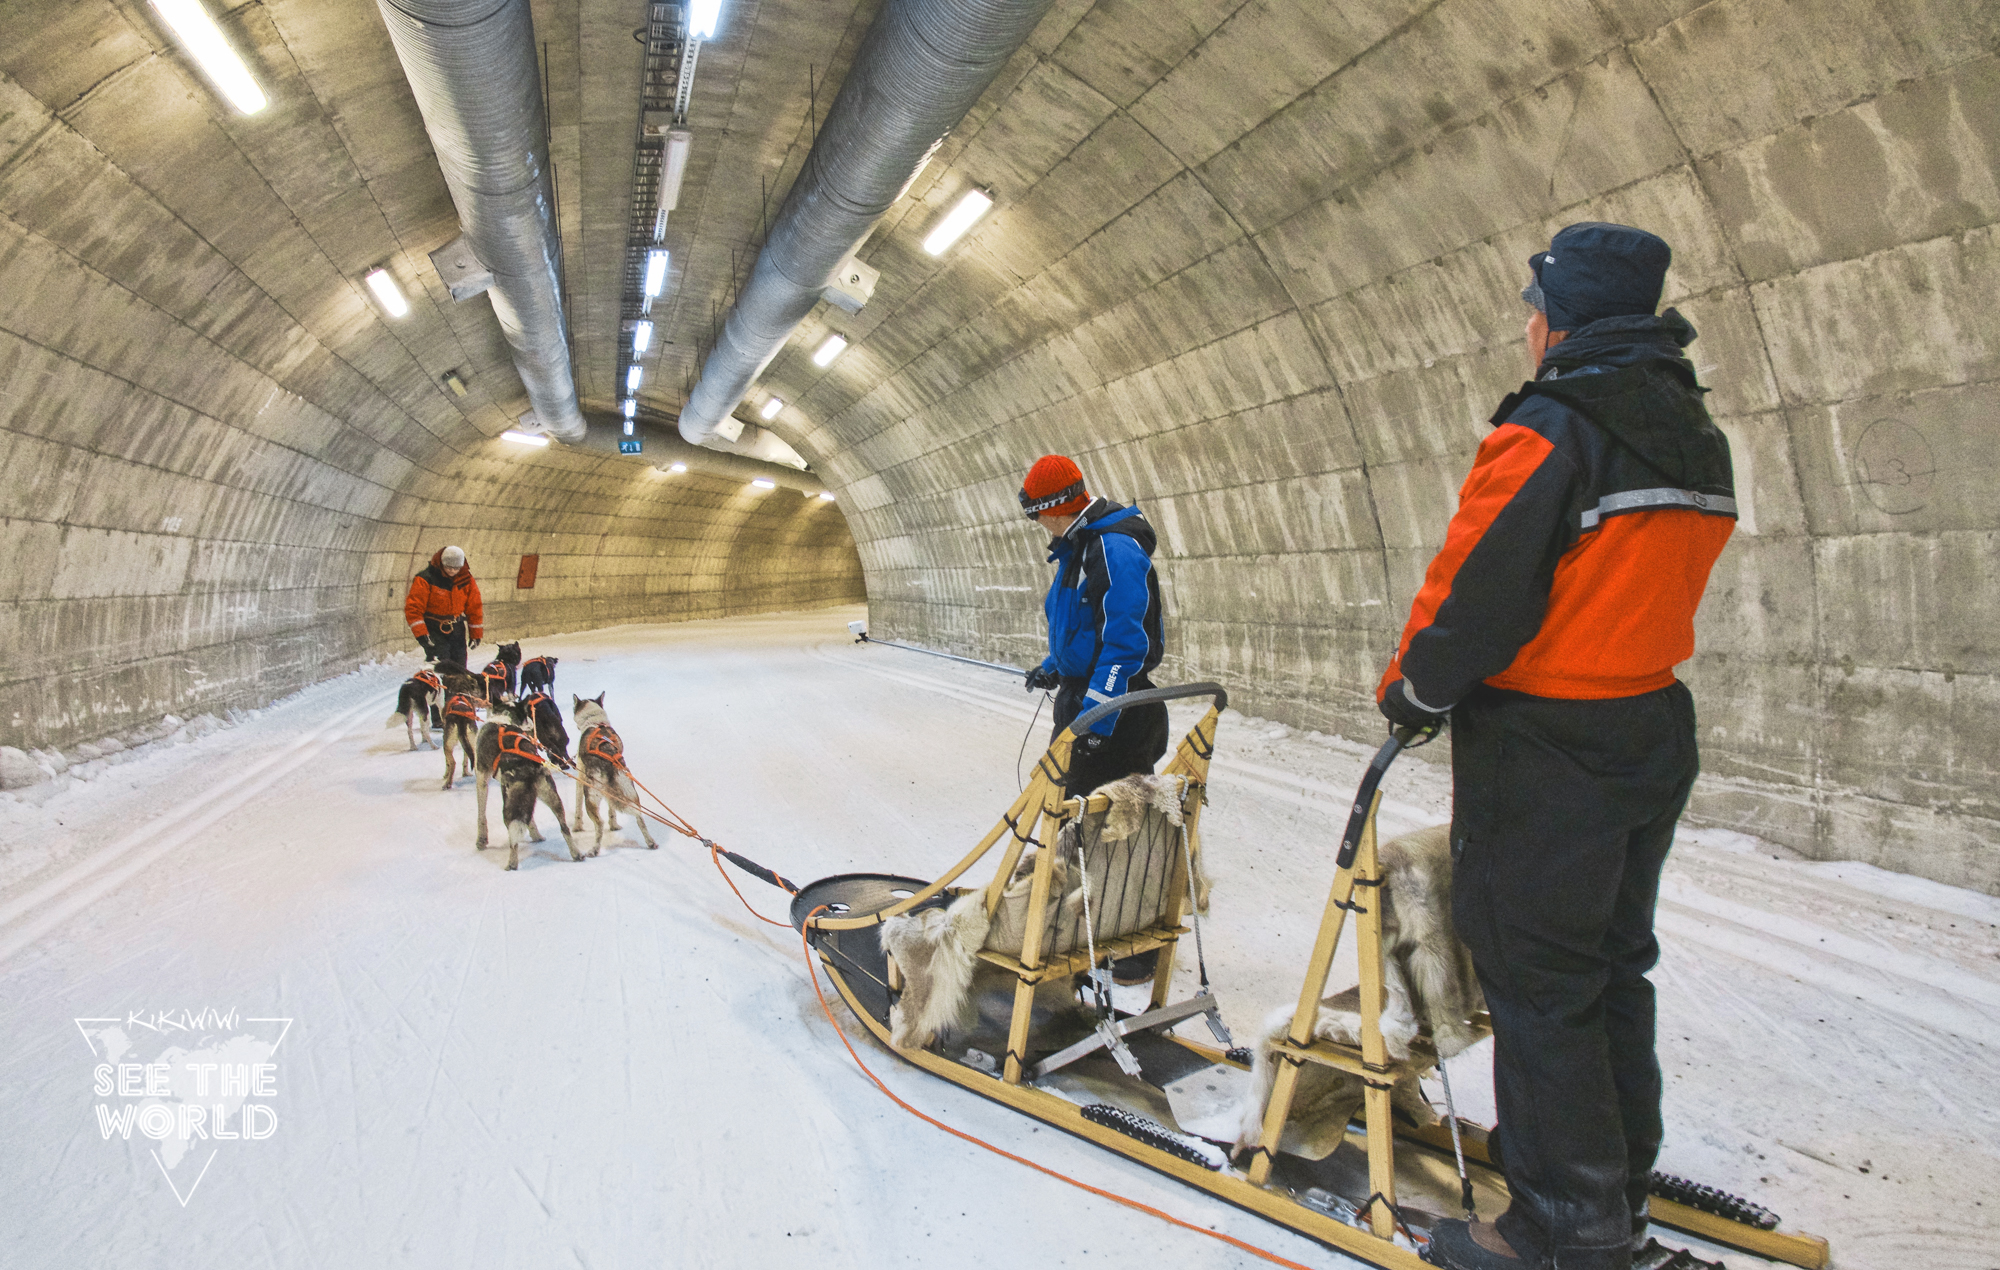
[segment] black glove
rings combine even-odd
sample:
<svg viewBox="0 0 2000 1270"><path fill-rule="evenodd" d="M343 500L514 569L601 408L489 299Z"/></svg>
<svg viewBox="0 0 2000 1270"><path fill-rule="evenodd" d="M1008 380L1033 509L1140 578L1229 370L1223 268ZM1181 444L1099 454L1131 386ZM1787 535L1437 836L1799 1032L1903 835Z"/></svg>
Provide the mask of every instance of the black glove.
<svg viewBox="0 0 2000 1270"><path fill-rule="evenodd" d="M1025 672L1025 687L1028 692L1053 689L1059 685L1059 676L1054 672L1038 664Z"/></svg>
<svg viewBox="0 0 2000 1270"><path fill-rule="evenodd" d="M469 639L469 648L474 649L479 648L481 641L481 637L474 636Z"/></svg>
<svg viewBox="0 0 2000 1270"><path fill-rule="evenodd" d="M1448 711L1429 709L1410 698L1407 680L1400 678L1389 684L1377 706L1393 727L1410 727L1422 729L1441 728L1448 718Z"/></svg>
<svg viewBox="0 0 2000 1270"><path fill-rule="evenodd" d="M1110 740L1107 736L1094 732L1086 732L1074 741L1072 753L1077 756L1091 756L1101 750Z"/></svg>
<svg viewBox="0 0 2000 1270"><path fill-rule="evenodd" d="M437 653L432 643L428 638L419 636L417 640L427 662L435 662Z"/></svg>

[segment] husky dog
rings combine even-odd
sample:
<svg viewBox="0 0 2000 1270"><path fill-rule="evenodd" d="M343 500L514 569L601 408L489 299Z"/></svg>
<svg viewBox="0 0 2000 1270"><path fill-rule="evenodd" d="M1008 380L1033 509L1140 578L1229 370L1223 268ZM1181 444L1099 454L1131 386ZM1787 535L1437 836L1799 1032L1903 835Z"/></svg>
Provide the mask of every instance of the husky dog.
<svg viewBox="0 0 2000 1270"><path fill-rule="evenodd" d="M556 666L559 659L553 656L539 655L521 663L519 669L519 694L525 698L539 689L544 691L553 690Z"/></svg>
<svg viewBox="0 0 2000 1270"><path fill-rule="evenodd" d="M498 645L496 649L497 656L484 667L481 674L485 682L485 696L488 703L497 702L502 695L511 696L517 695L516 670L520 663L520 646L517 641Z"/></svg>
<svg viewBox="0 0 2000 1270"><path fill-rule="evenodd" d="M463 752L465 773L472 776L476 765L476 736L481 724L479 710L485 701L470 694L455 692L448 695L443 714L442 748L446 762L446 772L442 788L447 791L453 788L457 772L456 759L458 752Z"/></svg>
<svg viewBox="0 0 2000 1270"><path fill-rule="evenodd" d="M427 667L418 671L401 686L395 710L384 726L393 727L397 721L405 722L411 751L418 749L418 733L421 729L424 746L433 745L430 733L432 707L445 690L442 679L436 671Z"/></svg>
<svg viewBox="0 0 2000 1270"><path fill-rule="evenodd" d="M488 844L486 808L488 782L497 777L501 786L503 819L510 843L509 872L518 868L521 840L543 841L532 825L532 815L537 799L553 811L573 860L584 860L573 840L546 755L529 729L528 714L521 703L495 705L496 719L483 725L476 740L474 768L478 808L476 849L484 850Z"/></svg>
<svg viewBox="0 0 2000 1270"><path fill-rule="evenodd" d="M580 729L578 759L583 773L578 796L596 828L596 840L590 854L596 856L601 848L607 818L610 830L618 831L617 809L622 805L632 812L649 849L658 849L644 814L640 811L635 781L624 765L622 741L609 723L603 707L604 693L592 700L573 696L573 719ZM605 817L600 819L598 797L603 797Z"/></svg>
<svg viewBox="0 0 2000 1270"><path fill-rule="evenodd" d="M519 702L540 743L548 750L556 763L566 769L573 766L569 753L570 737L564 725L559 706L547 692L539 690L522 694Z"/></svg>

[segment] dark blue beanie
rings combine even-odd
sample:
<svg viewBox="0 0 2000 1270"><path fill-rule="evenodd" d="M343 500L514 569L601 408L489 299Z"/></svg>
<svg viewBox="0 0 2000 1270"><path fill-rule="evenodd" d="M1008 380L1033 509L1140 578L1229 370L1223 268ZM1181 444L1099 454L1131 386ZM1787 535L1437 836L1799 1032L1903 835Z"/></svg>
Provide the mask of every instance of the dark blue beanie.
<svg viewBox="0 0 2000 1270"><path fill-rule="evenodd" d="M1555 235L1548 250L1534 253L1529 261L1535 280L1523 292L1524 300L1547 315L1549 330L1571 332L1603 318L1637 314L1652 315L1657 309L1671 255L1670 246L1658 236L1637 228L1601 222L1586 222L1567 226Z"/></svg>

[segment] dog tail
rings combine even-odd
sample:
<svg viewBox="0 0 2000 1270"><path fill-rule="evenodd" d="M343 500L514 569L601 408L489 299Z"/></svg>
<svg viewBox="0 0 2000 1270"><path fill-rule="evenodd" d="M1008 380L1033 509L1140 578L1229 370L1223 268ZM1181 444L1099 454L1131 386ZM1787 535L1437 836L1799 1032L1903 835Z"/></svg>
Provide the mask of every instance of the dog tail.
<svg viewBox="0 0 2000 1270"><path fill-rule="evenodd" d="M389 716L384 728L392 728L405 721L405 714L400 711Z"/></svg>

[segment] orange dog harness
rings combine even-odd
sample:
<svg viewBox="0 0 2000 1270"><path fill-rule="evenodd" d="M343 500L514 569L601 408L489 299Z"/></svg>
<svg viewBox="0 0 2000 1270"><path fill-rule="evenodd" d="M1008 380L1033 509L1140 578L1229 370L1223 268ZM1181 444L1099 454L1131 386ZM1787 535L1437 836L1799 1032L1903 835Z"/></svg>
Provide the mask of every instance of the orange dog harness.
<svg viewBox="0 0 2000 1270"><path fill-rule="evenodd" d="M549 760L539 741L524 729L510 725L502 725L498 734L500 757L504 759L511 758L528 761L538 764L547 764Z"/></svg>
<svg viewBox="0 0 2000 1270"><path fill-rule="evenodd" d="M418 671L411 677L412 681L423 684L429 688L433 693L441 693L443 689L443 684L438 674L434 671L427 668Z"/></svg>
<svg viewBox="0 0 2000 1270"><path fill-rule="evenodd" d="M478 705L475 700L466 694L458 693L449 697L444 713L449 717L460 718L472 723L477 723L479 719Z"/></svg>
<svg viewBox="0 0 2000 1270"><path fill-rule="evenodd" d="M586 729L580 739L580 752L599 759L615 767L623 767L622 755L623 751L622 741L608 725L599 724Z"/></svg>

